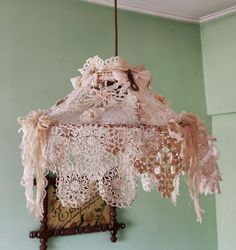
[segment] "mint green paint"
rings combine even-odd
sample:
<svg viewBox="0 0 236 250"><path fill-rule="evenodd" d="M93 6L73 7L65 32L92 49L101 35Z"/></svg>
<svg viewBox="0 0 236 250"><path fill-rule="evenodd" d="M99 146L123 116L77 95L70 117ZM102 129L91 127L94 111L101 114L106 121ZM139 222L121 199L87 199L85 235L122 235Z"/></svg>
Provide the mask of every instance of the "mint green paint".
<svg viewBox="0 0 236 250"><path fill-rule="evenodd" d="M236 14L218 19L215 21L201 24L202 47L203 51L204 71L207 107L207 109L209 114L215 114L232 112L236 112L236 99L235 95L236 89L236 31L235 33L236 25Z"/></svg>
<svg viewBox="0 0 236 250"><path fill-rule="evenodd" d="M0 133L0 156L1 162L0 189L1 205L0 209L1 223L5 227L0 229L0 249L7 250L29 250L38 249L39 244L37 240L28 239L28 232L39 227L33 216L29 216L25 206L24 190L19 184L22 173L22 168L18 146L22 137L16 133L20 126L16 123L17 117L33 109L49 107L58 99L66 95L72 89L69 79L77 74L76 68L82 65L87 58L97 54L105 58L113 55L113 11L109 8L89 4L73 0L0 0L0 110L1 114ZM199 25L179 22L122 11L119 15L120 40L120 55L129 59L130 63L143 64L152 71L155 89L172 101L173 108L178 111L184 110L195 112L205 119L206 115ZM203 198L202 203L205 213L202 225L196 223L194 209L186 190L182 184L181 192L176 209L168 200L162 200L157 192L144 193L139 186L138 196L132 208L119 210L119 219L127 224L127 228L119 234L120 240L116 244L112 244L107 233L57 238L50 241L50 249L64 250L83 249L112 250L110 249L125 250L217 250L214 197Z"/></svg>
<svg viewBox="0 0 236 250"><path fill-rule="evenodd" d="M218 138L218 145L221 155L219 162L220 167L223 174L223 181L221 185L222 189L222 195L217 196L216 200L217 216L217 220L218 240L219 250L234 250L236 245L235 231L236 219L236 197L234 192L235 188L236 171L235 164L236 135L235 131L236 125L236 112L231 114L219 115L214 116L212 120L213 124L213 131L214 135Z"/></svg>
<svg viewBox="0 0 236 250"><path fill-rule="evenodd" d="M223 194L216 197L217 217L218 242L219 250L234 250L236 243L235 235L236 213L236 198L232 191L235 187L235 181L236 175L234 158L236 145L236 135L235 131L236 127L236 69L236 35L235 31L236 23L236 14L230 16L224 17L211 22L205 23L201 25L201 36L202 40L205 83L207 107L208 107L208 113L213 114L212 119L213 134L218 138L218 144L221 154L219 161L220 168L223 174L222 191Z"/></svg>

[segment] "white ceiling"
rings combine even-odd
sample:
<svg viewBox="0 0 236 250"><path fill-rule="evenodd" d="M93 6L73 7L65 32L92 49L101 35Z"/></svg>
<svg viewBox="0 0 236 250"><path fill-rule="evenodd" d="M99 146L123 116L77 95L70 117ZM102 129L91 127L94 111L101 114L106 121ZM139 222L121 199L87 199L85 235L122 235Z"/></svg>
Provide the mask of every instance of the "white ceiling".
<svg viewBox="0 0 236 250"><path fill-rule="evenodd" d="M121 9L125 9L138 12L170 18L175 19L186 21L195 22L199 22L208 20L213 18L231 13L236 11L236 0L118 0L118 5ZM112 6L114 1L112 0L85 0L87 1L105 5Z"/></svg>

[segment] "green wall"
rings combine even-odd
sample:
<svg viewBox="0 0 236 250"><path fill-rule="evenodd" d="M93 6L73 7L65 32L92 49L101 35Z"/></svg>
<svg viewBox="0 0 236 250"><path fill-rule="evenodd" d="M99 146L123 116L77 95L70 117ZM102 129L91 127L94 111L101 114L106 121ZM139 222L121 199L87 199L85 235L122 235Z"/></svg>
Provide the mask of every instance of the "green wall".
<svg viewBox="0 0 236 250"><path fill-rule="evenodd" d="M213 134L218 138L218 144L221 154L219 161L220 168L223 174L222 191L222 195L216 197L218 241L219 250L234 250L236 245L235 231L236 219L236 197L233 192L235 188L236 171L234 158L236 146L236 60L236 14L230 16L224 17L211 22L204 23L201 27L201 31L203 55L206 95L208 113L212 115L212 122Z"/></svg>
<svg viewBox="0 0 236 250"><path fill-rule="evenodd" d="M112 56L114 51L113 40L113 10L109 8L93 5L79 1L71 0L0 0L0 110L1 114L0 133L0 196L1 200L0 213L1 228L0 233L0 249L7 250L29 250L38 249L39 242L28 238L28 232L33 229L37 229L39 224L33 216L29 216L25 206L24 190L19 184L23 169L21 163L19 146L21 137L17 132L19 126L16 121L17 117L24 114L33 109L46 108L72 90L69 79L77 74L76 68L82 65L86 59L97 54L104 58ZM178 111L184 110L194 112L206 120L206 106L205 102L201 52L200 29L199 25L168 20L124 11L119 12L120 45L120 55L128 59L132 64L144 64L153 74L154 89L172 100L172 107ZM186 190L183 186L176 208L168 200L164 200L154 191L150 193L145 193L139 188L137 198L132 208L119 210L120 221L126 222L127 226L123 232L119 234L119 240L116 244L110 243L108 233L100 233L89 235L64 237L50 240L50 249L64 250L87 249L108 250L112 249L143 250L217 250L217 240L214 197L202 198L202 205L205 210L202 225L196 223L194 209Z"/></svg>
<svg viewBox="0 0 236 250"><path fill-rule="evenodd" d="M236 206L235 183L236 176L235 161L236 137L235 129L236 129L236 113L230 113L232 114L216 115L212 118L213 126L213 131L214 135L218 138L218 146L221 152L221 156L219 160L219 164L223 175L223 181L221 185L222 190L222 194L216 197L217 224L218 238L218 250L235 250L236 241L235 237L236 213Z"/></svg>
<svg viewBox="0 0 236 250"><path fill-rule="evenodd" d="M232 112L236 112L236 99L235 95L236 85L236 45L236 15L233 15L221 18L214 21L209 22L201 24L202 45L204 64L204 72L206 95L207 105L207 109L209 114L215 114Z"/></svg>

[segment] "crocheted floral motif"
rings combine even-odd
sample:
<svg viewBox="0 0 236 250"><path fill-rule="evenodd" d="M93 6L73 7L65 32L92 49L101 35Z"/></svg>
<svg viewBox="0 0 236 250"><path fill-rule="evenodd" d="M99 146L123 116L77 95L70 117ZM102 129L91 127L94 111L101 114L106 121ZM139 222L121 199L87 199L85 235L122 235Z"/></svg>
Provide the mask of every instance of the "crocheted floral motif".
<svg viewBox="0 0 236 250"><path fill-rule="evenodd" d="M218 157L218 153L213 143L215 139L209 135L203 123L192 114L184 113L178 114L169 108L169 103L158 94L154 94L151 90L151 74L142 67L133 67L118 57L111 58L104 61L96 56L88 60L80 71L80 76L71 79L74 89L70 94L58 102L47 111L35 111L19 120L22 126L23 136L21 147L24 170L22 182L26 189L27 206L36 216L41 217L43 213L43 200L45 196L46 175L50 171L57 175L57 195L63 205L75 208L80 207L98 192L109 205L120 207L130 207L136 196L137 178L140 177L144 190L149 192L154 186L165 197L169 197L175 205L178 194L179 179L180 175L185 174L191 198L193 198L198 221L201 221L201 209L199 203L199 197L200 193L211 194L220 191L219 184L221 177L216 161ZM34 176L37 181L37 190L35 198L32 190Z"/></svg>

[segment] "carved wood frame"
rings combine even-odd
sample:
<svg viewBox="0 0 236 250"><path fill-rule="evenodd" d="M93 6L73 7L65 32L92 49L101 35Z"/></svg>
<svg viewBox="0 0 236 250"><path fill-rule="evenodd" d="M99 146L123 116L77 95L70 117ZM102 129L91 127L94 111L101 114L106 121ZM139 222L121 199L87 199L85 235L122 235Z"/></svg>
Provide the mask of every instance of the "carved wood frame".
<svg viewBox="0 0 236 250"><path fill-rule="evenodd" d="M110 222L107 224L96 225L92 226L88 225L88 226L73 227L56 229L50 228L48 226L48 187L51 185L55 185L56 183L56 178L54 177L47 176L48 184L46 188L46 192L47 191L43 206L44 206L44 214L42 220L40 221L41 223L40 229L37 231L31 231L29 235L30 238L38 238L40 241L40 250L46 250L47 248L47 242L49 238L54 237L61 236L74 235L86 233L101 232L110 231L111 233L111 241L116 243L117 239L117 234L118 230L126 228L124 223L118 223L116 217L117 213L115 207L109 206L110 212ZM36 184L36 180L34 184L35 186Z"/></svg>

